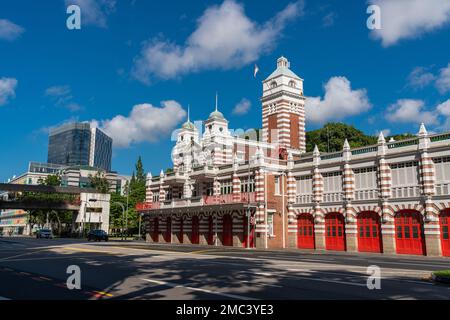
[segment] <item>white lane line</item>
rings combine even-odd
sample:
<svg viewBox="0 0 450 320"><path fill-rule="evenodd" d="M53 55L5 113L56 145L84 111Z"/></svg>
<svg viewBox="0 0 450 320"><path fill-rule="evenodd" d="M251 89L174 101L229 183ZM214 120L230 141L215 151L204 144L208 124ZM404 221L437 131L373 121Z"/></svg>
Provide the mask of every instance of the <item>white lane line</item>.
<svg viewBox="0 0 450 320"><path fill-rule="evenodd" d="M0 296L0 301L4 301L11 300L11 299L4 297Z"/></svg>
<svg viewBox="0 0 450 320"><path fill-rule="evenodd" d="M147 282L148 282L166 286L174 288L183 288L188 290L202 292L206 293L225 297L234 299L243 300L259 300L257 299L243 296L239 295L229 294L216 291L208 290L209 289L196 288L188 286L186 286L174 283L156 280L146 279L140 279Z"/></svg>

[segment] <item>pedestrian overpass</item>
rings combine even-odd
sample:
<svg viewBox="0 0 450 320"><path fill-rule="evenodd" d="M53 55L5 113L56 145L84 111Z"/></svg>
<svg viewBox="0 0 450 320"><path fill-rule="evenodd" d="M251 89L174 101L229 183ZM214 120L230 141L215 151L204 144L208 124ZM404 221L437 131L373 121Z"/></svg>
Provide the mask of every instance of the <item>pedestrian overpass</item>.
<svg viewBox="0 0 450 320"><path fill-rule="evenodd" d="M101 229L108 232L109 226L110 204L110 195L98 192L96 189L88 188L70 187L59 187L39 185L11 184L0 183L0 191L6 192L7 197L0 197L0 210L9 209L36 210L62 210L73 211L76 216L74 221L83 229L88 225L95 224ZM61 199L38 197L44 193L49 195L56 194L67 195Z"/></svg>

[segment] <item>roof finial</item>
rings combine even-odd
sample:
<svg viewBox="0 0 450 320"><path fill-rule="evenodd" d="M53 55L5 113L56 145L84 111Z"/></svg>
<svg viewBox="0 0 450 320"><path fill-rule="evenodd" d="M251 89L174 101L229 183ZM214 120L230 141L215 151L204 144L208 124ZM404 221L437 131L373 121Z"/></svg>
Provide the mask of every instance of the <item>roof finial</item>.
<svg viewBox="0 0 450 320"><path fill-rule="evenodd" d="M216 90L216 98L215 111L218 112L218 93Z"/></svg>

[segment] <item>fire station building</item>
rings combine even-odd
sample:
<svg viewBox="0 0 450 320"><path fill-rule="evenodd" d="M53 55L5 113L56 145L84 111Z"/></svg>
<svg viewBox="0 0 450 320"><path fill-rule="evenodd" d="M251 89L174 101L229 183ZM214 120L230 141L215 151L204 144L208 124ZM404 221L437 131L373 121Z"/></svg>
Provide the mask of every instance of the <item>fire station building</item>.
<svg viewBox="0 0 450 320"><path fill-rule="evenodd" d="M277 60L277 69L263 82L262 107L262 131L234 134L228 127L228 122L219 110L217 98L215 109L200 128L188 120L177 132L177 140L172 153L173 171L161 172L159 176L147 176L146 202L137 206L138 210L145 215L147 242L266 248L289 248L438 256L450 256L450 133L428 134L423 123L418 130L417 137L400 141L386 141L381 132L376 145L352 149L346 140L340 152L320 153L317 147L312 153L305 153L305 98L303 92L303 80L293 72L287 59L282 57Z"/></svg>

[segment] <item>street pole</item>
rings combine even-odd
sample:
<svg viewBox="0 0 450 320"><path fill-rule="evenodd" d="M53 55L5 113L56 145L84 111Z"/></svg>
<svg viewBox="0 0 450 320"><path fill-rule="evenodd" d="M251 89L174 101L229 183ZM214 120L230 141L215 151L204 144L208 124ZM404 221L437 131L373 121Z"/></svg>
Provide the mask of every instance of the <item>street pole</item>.
<svg viewBox="0 0 450 320"><path fill-rule="evenodd" d="M128 184L127 191L127 196L126 209L125 226L126 233L127 233L128 227L128 222L129 206L129 198L130 188L130 184Z"/></svg>
<svg viewBox="0 0 450 320"><path fill-rule="evenodd" d="M139 214L139 226L138 235L138 239L141 240L141 222L142 214Z"/></svg>
<svg viewBox="0 0 450 320"><path fill-rule="evenodd" d="M247 204L247 213L246 211L247 217L247 244L246 248L249 249L250 249L250 185L251 187L250 178L250 159L248 162L248 172L247 191L247 195L248 199Z"/></svg>

